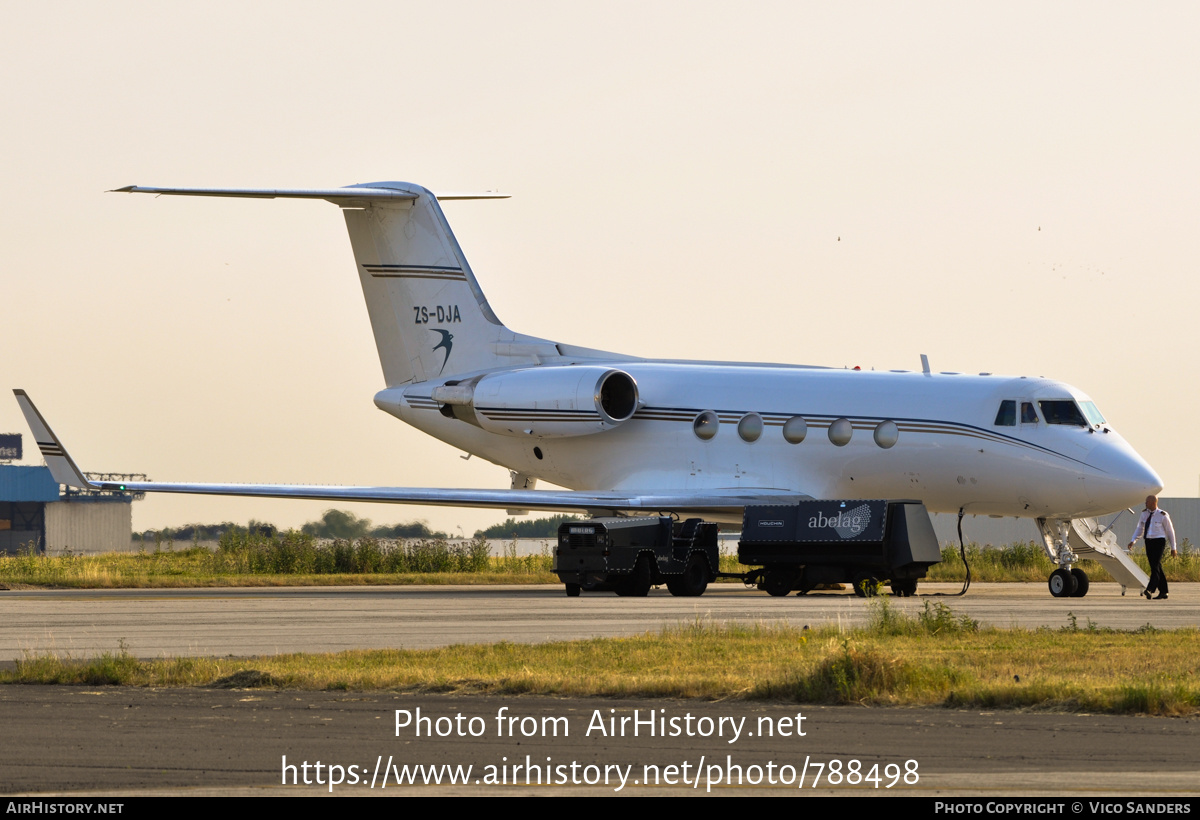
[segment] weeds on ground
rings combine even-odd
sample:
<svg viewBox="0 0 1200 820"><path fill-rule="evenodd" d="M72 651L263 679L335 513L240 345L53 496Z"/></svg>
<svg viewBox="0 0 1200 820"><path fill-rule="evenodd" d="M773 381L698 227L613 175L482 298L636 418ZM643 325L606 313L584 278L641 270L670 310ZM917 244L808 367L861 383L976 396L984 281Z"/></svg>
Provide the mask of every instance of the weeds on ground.
<svg viewBox="0 0 1200 820"><path fill-rule="evenodd" d="M803 703L875 705L944 705L959 708L1032 708L1065 711L1183 715L1200 714L1200 686L1196 678L1196 629L1166 630L1149 627L1130 632L1073 624L1058 630L989 629L941 604L930 604L910 615L880 598L867 625L861 628L726 624L705 618L641 636L529 644L467 645L420 651L388 650L351 651L327 655L283 655L248 659L186 658L137 661L122 642L117 652L86 660L27 654L12 671L0 671L0 683L120 684L125 685L485 693L534 693L561 696L661 697L770 700Z"/></svg>
<svg viewBox="0 0 1200 820"><path fill-rule="evenodd" d="M916 613L915 618L893 604L889 596L879 595L871 599L869 606L869 614L866 632L873 636L929 636L974 633L980 631L980 622L965 615L958 615L945 603L924 601L922 610Z"/></svg>
<svg viewBox="0 0 1200 820"><path fill-rule="evenodd" d="M541 553L518 556L518 540L514 539L508 543L504 547L502 556L491 559L492 569L498 572L509 574L528 574L550 573L553 565L553 555L548 541L543 543Z"/></svg>
<svg viewBox="0 0 1200 820"><path fill-rule="evenodd" d="M1196 714L1200 707L1194 656L1195 630L1162 630L1149 623L1131 633L1101 627L1089 618L1082 627L1073 611L1059 630L983 630L978 622L940 602L924 601L922 609L910 615L885 595L871 599L867 626L860 629L797 630L789 627L743 627L700 622L656 636L528 646L504 644L417 653L343 653L331 656L286 656L249 660L187 658L142 662L131 656L123 641L117 651L86 660L27 654L0 681L37 683L357 689L392 688L438 691L536 692L549 694L783 699L800 702L856 704L938 704L984 708L1032 708L1156 714ZM552 558L548 547L539 555L517 556L515 541L494 559L481 539L454 547L442 541L395 543L370 538L321 544L297 532L271 536L234 533L214 552L196 548L175 550L173 543L133 556L86 557L68 554L50 559L30 551L0 561L0 580L18 573L48 585L117 586L130 570L112 568L115 557L134 565L139 576L194 578L198 572L270 576L286 573L358 573L360 577L388 572L505 574L548 573ZM1038 554L1015 549L1006 561L1017 569ZM1186 543L1180 552L1194 560L1194 551Z"/></svg>
<svg viewBox="0 0 1200 820"><path fill-rule="evenodd" d="M293 532L267 534L237 527L224 534L215 553L204 548L194 539L185 547L156 532L152 550L146 546L138 553L44 556L31 544L14 556L0 556L0 584L93 588L131 586L161 586L323 583L459 583L448 576L472 574L471 582L554 582L552 544L548 541L539 555L517 556L515 541L505 547L503 556L490 557L486 540L479 538L455 545L443 539L405 541L368 537L352 540L321 541L308 534ZM968 556L975 581L1030 581L1042 583L1054 568L1039 545L1031 542L998 549L968 545ZM1200 552L1184 538L1177 558L1168 558L1165 568L1170 581L1200 581ZM929 581L962 580L964 569L956 548L945 548L942 563L930 567ZM737 562L736 548L731 544L721 547L720 571L741 574L750 568ZM1082 561L1077 564L1097 583L1110 578L1096 562ZM1144 553L1134 558L1146 570Z"/></svg>
<svg viewBox="0 0 1200 820"><path fill-rule="evenodd" d="M429 541L390 541L369 537L353 541L338 539L328 543L320 543L311 535L295 531L265 535L238 529L227 532L220 539L218 549L212 553L210 568L215 574L364 574L422 572L478 572L489 568L489 552L487 542L481 538L455 545L441 539Z"/></svg>
<svg viewBox="0 0 1200 820"><path fill-rule="evenodd" d="M0 557L0 583L66 587L100 587L203 584L212 584L215 579L230 579L226 584L254 578L260 579L335 576L367 576L453 574L481 575L539 573L551 561L547 552L540 556L491 558L487 541L483 537L455 544L441 539L404 541L366 537L355 540L321 541L309 534L293 531L267 535L239 529L224 533L215 551L200 547L143 550L136 553L114 553L84 556L68 554L53 556L41 555L31 548L16 556Z"/></svg>
<svg viewBox="0 0 1200 820"><path fill-rule="evenodd" d="M966 554L974 580L986 582L1043 581L1057 568L1050 560L1041 545L1033 541L998 547L970 543L966 545ZM1169 581L1200 581L1200 551L1185 538L1179 543L1178 556L1168 558L1163 565ZM958 545L947 545L942 548L941 562L929 568L929 581L962 580L964 569ZM1099 563L1091 560L1083 560L1074 564L1086 573L1094 583L1114 580ZM1133 560L1147 573L1149 569L1144 551L1134 551Z"/></svg>

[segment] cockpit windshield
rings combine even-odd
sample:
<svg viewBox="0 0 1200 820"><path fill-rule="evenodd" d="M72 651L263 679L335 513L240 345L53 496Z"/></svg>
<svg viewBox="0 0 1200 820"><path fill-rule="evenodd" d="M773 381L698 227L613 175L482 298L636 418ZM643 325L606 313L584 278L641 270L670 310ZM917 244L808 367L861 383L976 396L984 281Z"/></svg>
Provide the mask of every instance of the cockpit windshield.
<svg viewBox="0 0 1200 820"><path fill-rule="evenodd" d="M1089 423L1073 400L1065 399L1063 400L1040 400L1039 405L1047 424L1054 425L1062 425L1088 427Z"/></svg>
<svg viewBox="0 0 1200 820"><path fill-rule="evenodd" d="M1090 423L1094 425L1102 425L1106 423L1104 418L1093 401L1083 401L1081 405L1082 410Z"/></svg>
<svg viewBox="0 0 1200 820"><path fill-rule="evenodd" d="M997 426L1016 426L1016 404L1015 400L1003 400L999 408L994 424Z"/></svg>

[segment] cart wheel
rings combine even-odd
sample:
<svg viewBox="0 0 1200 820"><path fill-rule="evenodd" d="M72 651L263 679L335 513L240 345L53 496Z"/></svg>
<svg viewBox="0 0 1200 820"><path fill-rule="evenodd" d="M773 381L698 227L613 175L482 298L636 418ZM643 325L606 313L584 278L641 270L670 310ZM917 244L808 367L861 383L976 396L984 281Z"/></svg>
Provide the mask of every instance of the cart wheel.
<svg viewBox="0 0 1200 820"><path fill-rule="evenodd" d="M708 578L708 570L704 557L698 553L693 553L689 558L683 573L679 576L667 580L667 586L672 595L683 597L696 597L702 595L707 588Z"/></svg>
<svg viewBox="0 0 1200 820"><path fill-rule="evenodd" d="M759 586L772 597L785 597L789 595L792 589L792 585L793 579L792 574L784 570L768 570L764 575L763 583Z"/></svg>
<svg viewBox="0 0 1200 820"><path fill-rule="evenodd" d="M853 583L855 594L859 597L873 597L877 594L880 581L874 576L868 573L864 573L856 577Z"/></svg>
<svg viewBox="0 0 1200 820"><path fill-rule="evenodd" d="M644 554L638 557L633 571L624 583L620 594L633 597L646 597L652 585L652 571L649 557Z"/></svg>

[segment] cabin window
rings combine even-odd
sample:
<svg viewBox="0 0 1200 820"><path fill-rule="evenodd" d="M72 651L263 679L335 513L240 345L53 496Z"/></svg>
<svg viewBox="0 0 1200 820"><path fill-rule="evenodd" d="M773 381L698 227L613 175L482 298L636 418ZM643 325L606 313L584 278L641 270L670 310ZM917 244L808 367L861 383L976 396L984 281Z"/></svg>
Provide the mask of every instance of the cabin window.
<svg viewBox="0 0 1200 820"><path fill-rule="evenodd" d="M784 439L791 444L796 444L801 443L805 439L807 432L807 424L805 419L800 416L793 416L784 423L782 431Z"/></svg>
<svg viewBox="0 0 1200 820"><path fill-rule="evenodd" d="M756 441L762 435L764 424L761 416L756 413L747 413L739 422L737 427L739 436L748 443Z"/></svg>
<svg viewBox="0 0 1200 820"><path fill-rule="evenodd" d="M720 422L718 415L713 411L709 410L701 413L696 417L693 423L694 434L703 441L709 441L717 434Z"/></svg>
<svg viewBox="0 0 1200 820"><path fill-rule="evenodd" d="M1022 402L1021 407L1021 424L1037 424L1039 420L1035 409L1032 402Z"/></svg>
<svg viewBox="0 0 1200 820"><path fill-rule="evenodd" d="M873 435L875 443L880 447L884 449L889 449L897 443L899 433L898 426L894 421L886 420L876 426Z"/></svg>
<svg viewBox="0 0 1200 820"><path fill-rule="evenodd" d="M1068 400L1043 400L1039 402L1046 424L1088 427L1088 423L1074 401Z"/></svg>
<svg viewBox="0 0 1200 820"><path fill-rule="evenodd" d="M836 446L841 447L849 443L853 434L853 427L851 422L845 418L839 418L830 424L828 431L829 440Z"/></svg>
<svg viewBox="0 0 1200 820"><path fill-rule="evenodd" d="M998 426L1016 426L1016 404L1015 400L1005 400L1001 402L994 424Z"/></svg>

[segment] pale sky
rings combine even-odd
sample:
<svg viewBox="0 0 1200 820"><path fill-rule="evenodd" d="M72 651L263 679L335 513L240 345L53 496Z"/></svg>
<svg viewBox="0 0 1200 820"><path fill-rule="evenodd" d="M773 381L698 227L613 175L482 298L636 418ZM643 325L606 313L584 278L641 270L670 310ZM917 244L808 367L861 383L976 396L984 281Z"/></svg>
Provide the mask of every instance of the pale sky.
<svg viewBox="0 0 1200 820"><path fill-rule="evenodd" d="M1200 444L1188 412L1198 404L1197 229L1200 218L1200 8L1190 3L352 3L0 3L3 330L0 336L2 387L27 389L84 470L143 472L155 480L507 487L507 471L438 443L377 410L370 399L384 384L339 210L324 202L159 198L103 193L120 185L318 187L401 179L443 190L503 189L510 201L446 203L447 216L497 314L513 329L555 340L647 356L917 369L925 352L936 370L1051 376L1080 387L1165 479L1165 495L1196 496L1200 482ZM326 502L152 496L134 506L134 529L254 517L291 527L320 516ZM416 518L466 533L504 518L505 512L339 504L383 524ZM41 463L14 400L0 396L0 431L26 434L27 463Z"/></svg>

